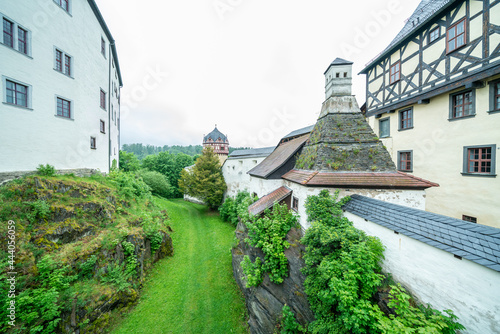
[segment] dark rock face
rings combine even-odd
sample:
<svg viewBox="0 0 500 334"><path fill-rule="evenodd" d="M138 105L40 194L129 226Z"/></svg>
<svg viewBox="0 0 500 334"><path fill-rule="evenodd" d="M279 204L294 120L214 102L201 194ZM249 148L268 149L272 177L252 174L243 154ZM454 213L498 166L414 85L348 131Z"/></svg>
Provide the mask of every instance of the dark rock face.
<svg viewBox="0 0 500 334"><path fill-rule="evenodd" d="M305 294L303 285L305 277L300 270L305 264L302 258L305 248L299 241L302 236L301 230L293 228L288 234L286 240L290 243L290 247L285 251L289 264L289 275L282 284L278 285L270 282L268 274L266 274L262 283L257 287L246 288L246 283L240 263L247 254L253 262L259 256L263 261L264 255L260 249L249 246L244 240L248 236L246 226L240 222L237 227L236 231L236 235L239 241L238 245L232 249L232 255L233 273L237 283L245 296L246 304L249 315L249 325L251 334L266 334L273 333L277 323L279 322L282 314L282 309L285 304L289 306L294 313L298 322L303 325L314 320L314 316L310 308Z"/></svg>

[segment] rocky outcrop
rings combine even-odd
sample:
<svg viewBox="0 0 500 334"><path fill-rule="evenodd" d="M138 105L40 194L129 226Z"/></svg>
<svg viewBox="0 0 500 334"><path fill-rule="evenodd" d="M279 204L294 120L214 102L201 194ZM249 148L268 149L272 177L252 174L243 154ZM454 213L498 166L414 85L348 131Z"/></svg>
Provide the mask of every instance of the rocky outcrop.
<svg viewBox="0 0 500 334"><path fill-rule="evenodd" d="M290 243L290 247L285 251L289 264L289 276L285 279L283 283L278 285L270 282L268 275L266 274L262 283L257 287L247 288L242 268L240 264L244 256L248 255L253 263L258 256L263 260L264 256L260 249L249 246L244 240L248 236L246 226L240 222L237 227L236 232L236 236L239 241L238 245L232 249L232 255L233 273L237 283L245 296L246 304L249 316L249 326L251 334L266 334L273 333L280 320L282 313L282 309L285 304L289 306L294 313L298 322L303 325L314 320L313 314L310 308L305 294L303 285L305 277L300 270L305 264L302 258L305 248L299 241L302 236L302 232L300 229L292 228L285 239Z"/></svg>

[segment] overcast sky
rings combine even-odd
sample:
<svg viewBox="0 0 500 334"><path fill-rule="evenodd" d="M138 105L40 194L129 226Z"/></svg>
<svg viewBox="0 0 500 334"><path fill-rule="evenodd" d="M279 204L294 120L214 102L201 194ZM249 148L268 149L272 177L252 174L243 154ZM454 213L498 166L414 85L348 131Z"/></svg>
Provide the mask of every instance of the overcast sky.
<svg viewBox="0 0 500 334"><path fill-rule="evenodd" d="M217 125L220 131L228 135L231 146L263 147L276 145L281 137L292 131L315 123L324 100L324 72L330 63L337 57L352 61L355 74L359 72L392 41L420 1L416 0L313 0L307 1L287 0L96 0L116 42L123 81L121 115L121 144L139 143L157 145L201 145L203 135L209 133ZM355 75L353 82L353 91L361 107L365 99L365 75Z"/></svg>

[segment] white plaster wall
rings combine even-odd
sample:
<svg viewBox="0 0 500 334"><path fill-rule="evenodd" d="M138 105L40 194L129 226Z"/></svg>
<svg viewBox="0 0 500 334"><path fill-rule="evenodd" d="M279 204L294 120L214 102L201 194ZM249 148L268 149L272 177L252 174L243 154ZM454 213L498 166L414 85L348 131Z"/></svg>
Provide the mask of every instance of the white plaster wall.
<svg viewBox="0 0 500 334"><path fill-rule="evenodd" d="M425 190L413 190L369 189L340 189L339 198L340 199L346 196L357 194L387 202L404 206L423 210L425 207ZM336 188L307 187L288 181L283 181L283 184L293 190L292 195L299 199L299 204L298 213L300 217L299 222L304 230L310 227L310 223L307 220L307 216L305 207L305 203L308 196L314 196L319 194L323 189L327 189L331 194L335 194Z"/></svg>
<svg viewBox="0 0 500 334"><path fill-rule="evenodd" d="M227 159L224 163L222 169L223 174L227 187L226 196L234 197L240 191L246 190L250 191L250 187L251 177L247 172L262 162L266 157L250 157L252 158L232 159Z"/></svg>
<svg viewBox="0 0 500 334"><path fill-rule="evenodd" d="M427 190L426 210L462 220L462 215L477 217L478 223L496 227L500 227L500 206L496 205L500 194L500 178L496 177L463 176L463 147L468 146L497 144L496 161L496 175L500 170L500 132L498 128L500 124L500 113L489 114L489 84L482 88L476 89L475 117L449 121L449 94L443 94L431 99L429 105L413 105L414 115L414 128L403 131L398 131L399 110L392 114L384 114L382 118L390 117L390 137L381 139L388 150L394 162L397 163L397 152L404 150L413 150L413 175L438 183L441 187L432 187ZM379 121L373 117L369 117L369 123L377 135L379 134ZM488 79L488 81L500 78L498 75Z"/></svg>
<svg viewBox="0 0 500 334"><path fill-rule="evenodd" d="M71 16L52 1L3 1L0 9L1 13L29 30L31 39L31 57L26 56L0 43L0 74L25 83L32 86L32 109L21 108L5 104L3 96L0 105L0 134L2 142L0 149L0 172L34 170L40 164L51 163L56 169L93 168L108 172L109 157L118 159L118 122L111 121L109 102L105 111L100 108L100 88L107 92L107 98L112 97L113 108L119 115L119 107L110 90L109 80L110 60L109 43L98 21L87 2L83 0L71 0ZM54 70L54 47L58 47L71 56L73 61L72 78ZM72 111L74 116L72 120L56 117L56 95L72 101ZM97 150L90 149L90 136L96 137ZM101 36L106 42L106 58L101 53ZM106 135L100 132L100 119L106 122ZM1 83L2 92L6 89ZM110 121L114 124L109 129ZM110 153L110 138L112 144Z"/></svg>
<svg viewBox="0 0 500 334"><path fill-rule="evenodd" d="M478 334L493 333L500 333L500 273L465 259L457 259L451 254L401 234L395 234L392 230L371 222L346 211L345 216L354 223L354 226L364 231L368 234L379 238L386 248L385 253L385 259L382 265L384 272L392 273L395 280L402 283L415 296L423 303L429 303L435 308L440 310L451 309L459 317L460 322L468 329L462 333Z"/></svg>

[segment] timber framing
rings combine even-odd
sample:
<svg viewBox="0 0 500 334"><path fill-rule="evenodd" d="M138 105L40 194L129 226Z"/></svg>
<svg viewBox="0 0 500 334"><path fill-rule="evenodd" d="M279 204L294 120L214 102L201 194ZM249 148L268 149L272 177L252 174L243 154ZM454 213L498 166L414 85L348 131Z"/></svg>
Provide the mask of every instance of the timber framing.
<svg viewBox="0 0 500 334"><path fill-rule="evenodd" d="M432 97L460 88L473 85L490 77L500 73L500 25L496 22L491 22L491 18L495 17L500 9L500 1L456 0L447 3L429 17L406 36L399 41L395 42L361 72L367 75L366 87L367 107L366 116L373 116L403 108L415 103L428 103ZM464 44L447 53L448 37L448 30L459 22L465 22ZM400 61L400 81L390 84L390 68ZM430 42L429 34L437 29L440 31L439 36Z"/></svg>

